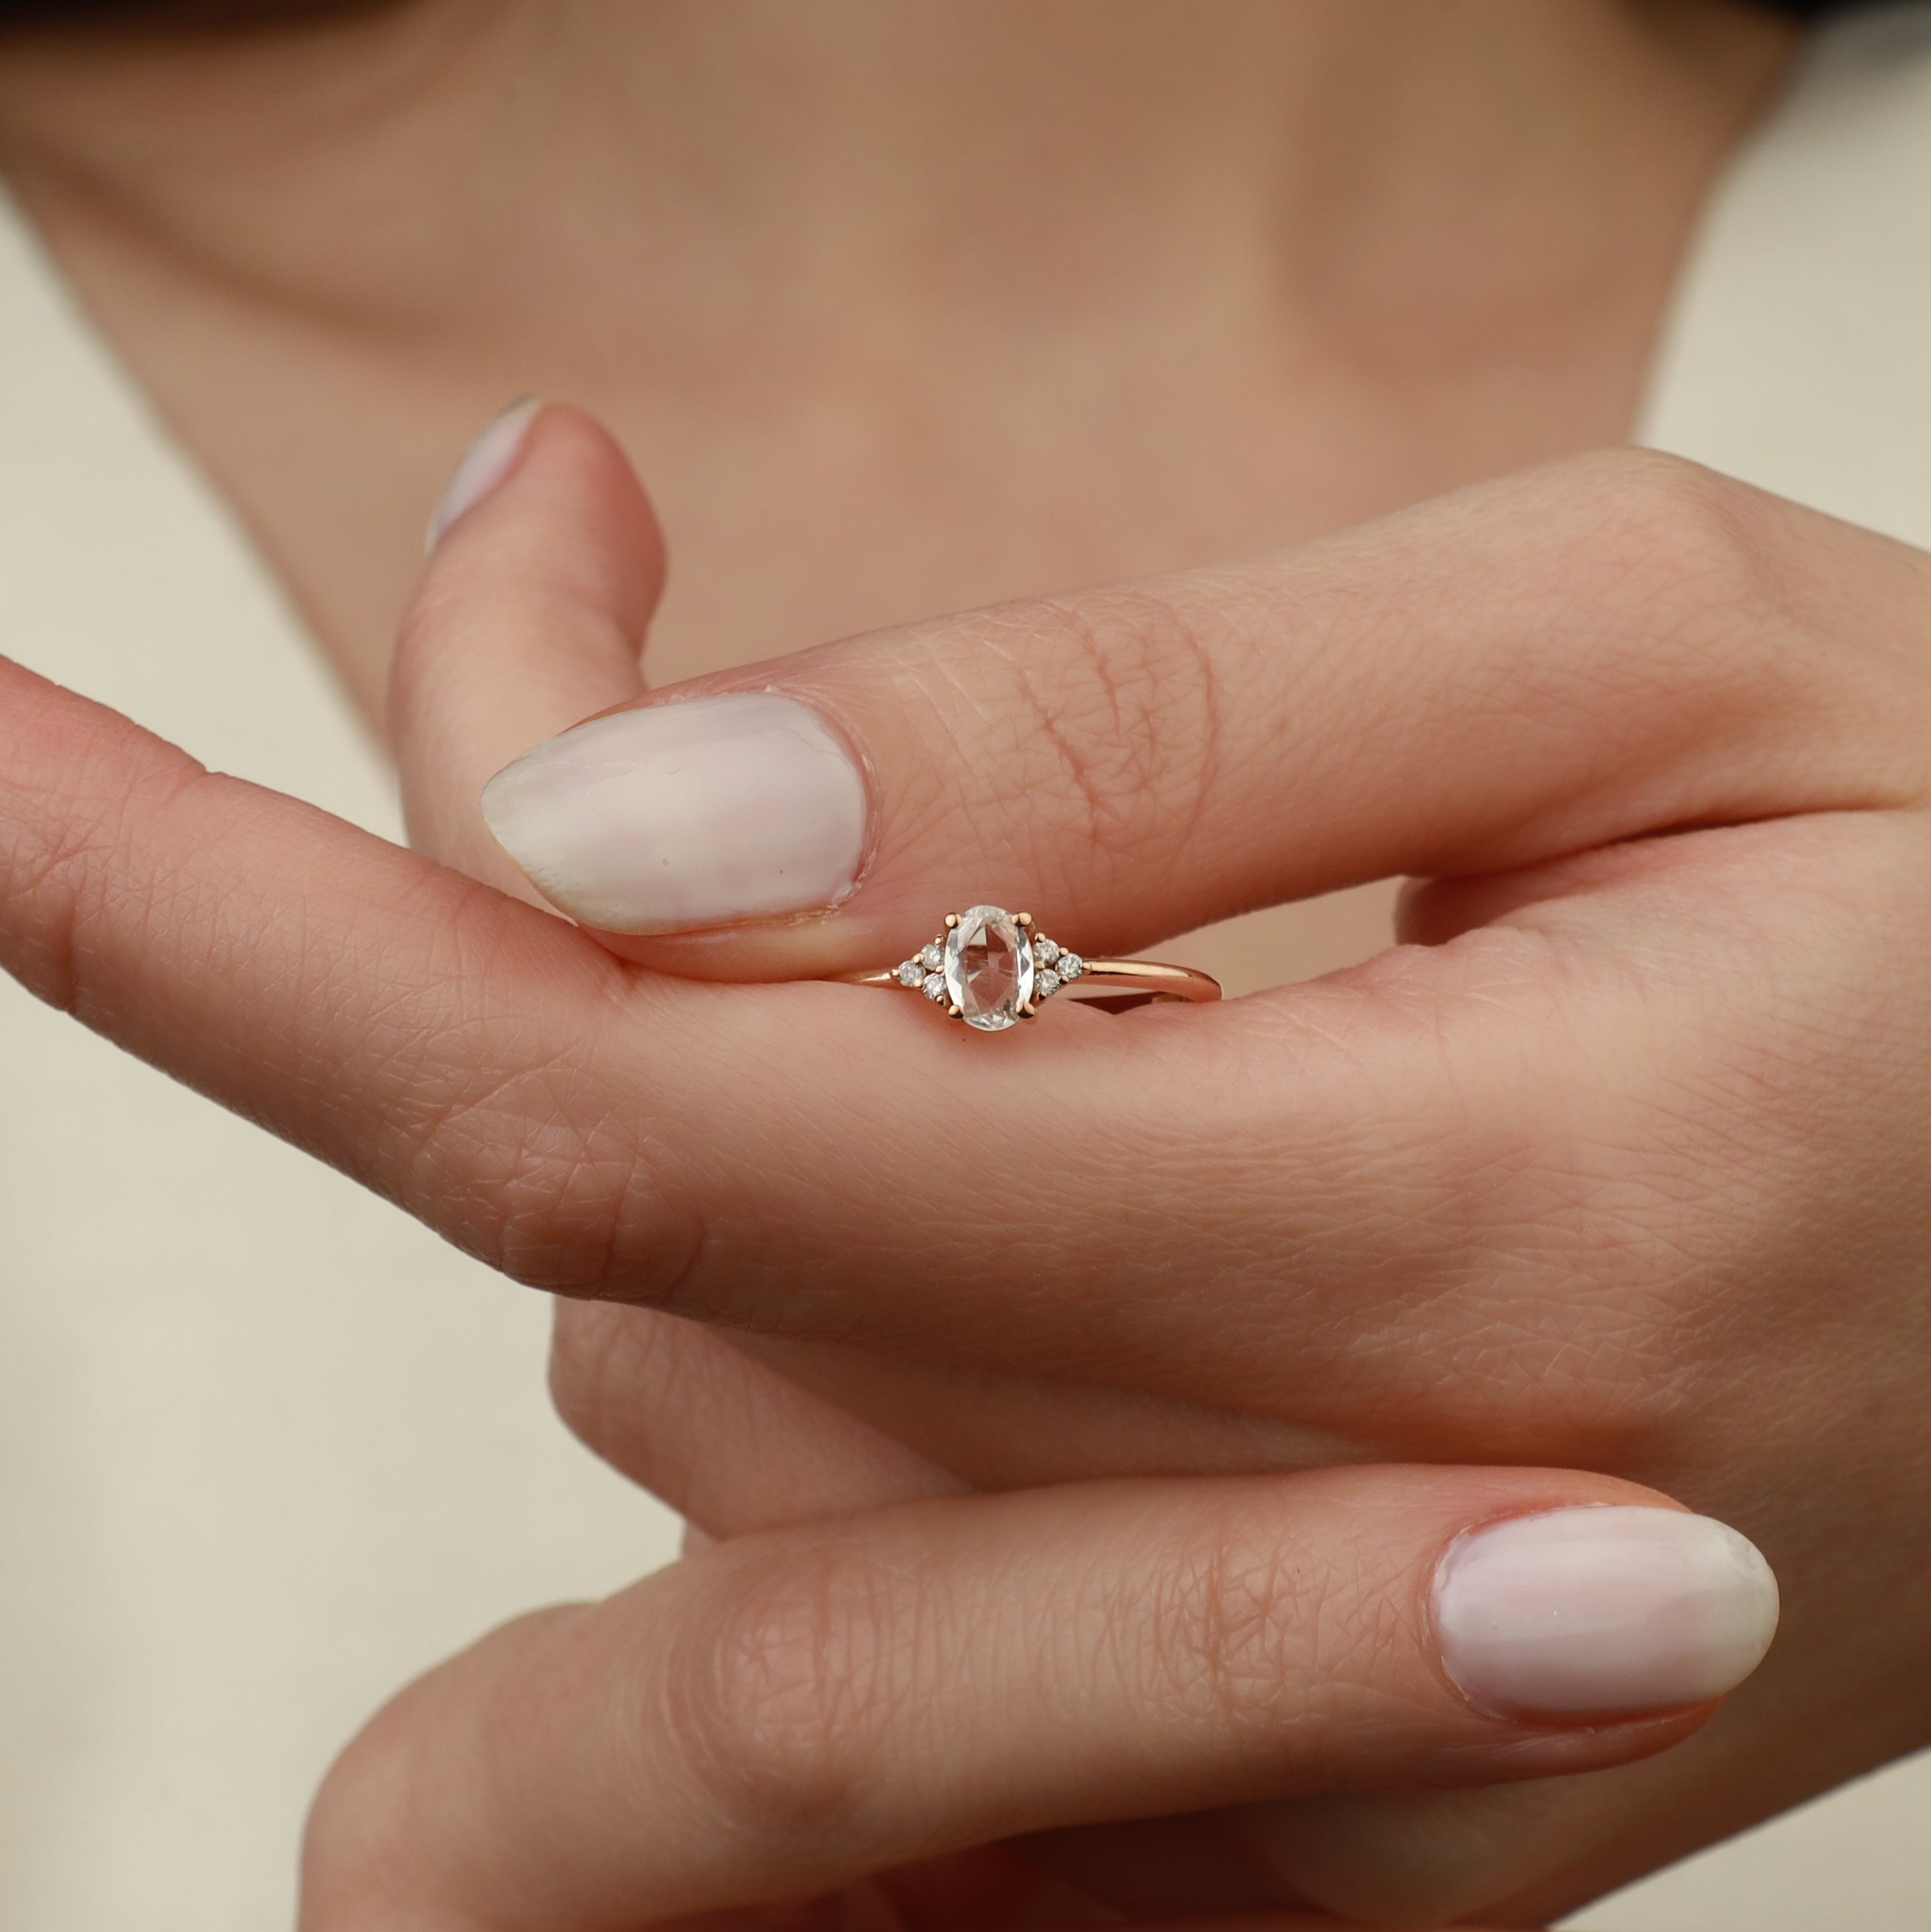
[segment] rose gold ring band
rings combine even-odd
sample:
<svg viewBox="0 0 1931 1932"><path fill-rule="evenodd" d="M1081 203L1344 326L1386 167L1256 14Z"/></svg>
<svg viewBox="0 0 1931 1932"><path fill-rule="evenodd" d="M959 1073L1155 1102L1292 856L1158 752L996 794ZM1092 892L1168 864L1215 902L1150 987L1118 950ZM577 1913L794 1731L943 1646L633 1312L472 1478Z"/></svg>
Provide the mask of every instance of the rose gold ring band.
<svg viewBox="0 0 1931 1932"><path fill-rule="evenodd" d="M1219 984L1207 974L1175 964L1139 960L1088 960L1039 932L1031 915L983 904L946 916L943 931L899 965L838 976L845 983L916 992L977 1031L1000 1032L1034 1016L1045 1000L1057 996L1130 1006L1152 1002L1207 1003L1222 998Z"/></svg>
<svg viewBox="0 0 1931 1932"><path fill-rule="evenodd" d="M1137 994L1161 1002L1211 1003L1223 998L1220 983L1204 972L1168 963L1133 960L1120 961L1087 959L1081 979L1060 988L1063 996L1087 1000ZM896 989L900 983L893 969L885 968L836 976L841 983Z"/></svg>

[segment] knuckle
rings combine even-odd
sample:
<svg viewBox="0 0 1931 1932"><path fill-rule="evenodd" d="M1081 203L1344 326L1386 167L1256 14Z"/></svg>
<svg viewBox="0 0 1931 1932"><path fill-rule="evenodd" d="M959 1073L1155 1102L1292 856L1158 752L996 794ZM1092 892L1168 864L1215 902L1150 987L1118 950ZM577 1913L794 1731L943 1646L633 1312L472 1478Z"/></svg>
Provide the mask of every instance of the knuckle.
<svg viewBox="0 0 1931 1932"><path fill-rule="evenodd" d="M1624 452L1589 459L1580 466L1583 488L1568 506L1581 520L1579 583L1608 622L1604 676L1666 700L1684 740L1720 730L1731 737L1748 720L1767 730L1812 731L1827 711L1844 719L1880 716L1903 694L1882 649L1841 636L1843 610L1834 591L1819 602L1819 533L1830 526L1807 512L1693 463L1653 452ZM1823 577L1840 586L1846 560L1839 556Z"/></svg>
<svg viewBox="0 0 1931 1932"><path fill-rule="evenodd" d="M1931 696L1918 626L1900 617L1921 607L1931 577L1923 553L1828 518L1681 458L1651 452L1620 452L1572 465L1570 508L1586 518L1582 556L1585 585L1614 622L1618 672L1669 698L1686 730L1734 730L1742 722L1816 746L1827 740L1856 748L1855 758L1817 761L1815 795L1829 804L1913 801L1923 794L1921 746Z"/></svg>
<svg viewBox="0 0 1931 1932"><path fill-rule="evenodd" d="M550 1393L559 1417L580 1442L637 1484L688 1518L711 1520L719 1509L733 1522L740 1495L735 1462L708 1450L687 1425L694 1415L718 1423L720 1408L719 1354L727 1376L743 1359L709 1330L659 1310L568 1298L556 1304L550 1365Z"/></svg>
<svg viewBox="0 0 1931 1932"><path fill-rule="evenodd" d="M1276 1737L1288 1706L1298 1706L1304 1686L1309 1652L1320 1643L1320 1587L1313 1568L1297 1565L1289 1545L1257 1525L1244 1530L1222 1523L1195 1538L1154 1576L1148 1597L1124 1612L1147 1633L1133 1688L1137 1696L1183 1721L1237 1736L1249 1732Z"/></svg>
<svg viewBox="0 0 1931 1932"><path fill-rule="evenodd" d="M1768 499L1700 465L1659 452L1630 450L1585 458L1572 472L1582 488L1573 507L1583 517L1590 580L1620 603L1626 598L1649 620L1642 632L1674 648L1690 644L1717 650L1749 633L1756 644L1773 640L1789 616L1764 514Z"/></svg>
<svg viewBox="0 0 1931 1932"><path fill-rule="evenodd" d="M481 1234L483 1258L514 1281L562 1296L654 1305L672 1304L700 1271L708 1240L701 1215L670 1178L661 1149L637 1143L626 1132L522 1113L508 1122L500 1138L476 1156L477 1202L470 1223Z"/></svg>
<svg viewBox="0 0 1931 1932"><path fill-rule="evenodd" d="M907 1703L902 1662L916 1646L916 1583L856 1551L825 1542L743 1555L728 1568L667 1658L665 1696L672 1730L715 1817L760 1843L789 1845L828 1862L864 1846L868 1796L877 1779L879 1748Z"/></svg>
<svg viewBox="0 0 1931 1932"><path fill-rule="evenodd" d="M549 1388L553 1406L567 1428L585 1445L601 1455L628 1436L634 1417L625 1394L635 1378L632 1365L635 1348L649 1346L651 1330L639 1336L621 1309L592 1301L563 1301L556 1308L549 1366Z"/></svg>
<svg viewBox="0 0 1931 1932"><path fill-rule="evenodd" d="M1627 514L1646 546L1651 572L1666 585L1723 606L1761 602L1772 580L1760 535L1753 494L1717 473L1676 458L1645 453L1634 465L1624 484Z"/></svg>
<svg viewBox="0 0 1931 1932"><path fill-rule="evenodd" d="M523 1763L553 1723L549 1672L574 1652L586 1606L561 1606L519 1616L405 1688L373 1717L331 1766L304 1823L300 1860L301 1932L373 1932L373 1928L406 1926L418 1932L472 1932L499 1921L482 1901L499 1898L505 1863L502 1852L517 1816L512 1790L490 1776L490 1767Z"/></svg>
<svg viewBox="0 0 1931 1932"><path fill-rule="evenodd" d="M110 978L115 956L138 954L145 931L181 887L163 845L144 853L145 868L129 864L130 832L164 818L191 793L226 784L176 749L147 740L124 721L112 718L85 730L58 734L51 752L22 758L0 783L0 789L23 793L22 808L7 812L0 832L0 899L9 909L8 932L0 940L0 964L46 1003L85 1019L95 1007L103 969Z"/></svg>
<svg viewBox="0 0 1931 1932"><path fill-rule="evenodd" d="M619 1098L619 1087L596 1060L594 1042L526 1058L514 1028L502 1033L484 1016L468 1027L440 1029L428 1038L410 1030L396 1045L397 1093L426 1097L397 1103L391 1122L402 1144L400 1199L465 1250L516 1281L560 1294L642 1302L671 1299L697 1268L707 1244L702 1214L667 1138ZM489 995L482 989L463 1004L487 1016Z"/></svg>
<svg viewBox="0 0 1931 1932"><path fill-rule="evenodd" d="M1159 856L1149 843L1162 838L1177 851L1201 812L1215 772L1222 702L1213 642L1201 631L1201 620L1153 588L1139 585L1028 605L1024 624L1002 632L996 642L1035 796L1055 798L1100 853L1141 866Z"/></svg>
<svg viewBox="0 0 1931 1932"><path fill-rule="evenodd" d="M411 1718L413 1694L406 1692L370 1721L331 1766L310 1808L303 1832L300 1864L302 1932L346 1932L375 1923L409 1889L417 1857L412 1846L420 1785L418 1757Z"/></svg>

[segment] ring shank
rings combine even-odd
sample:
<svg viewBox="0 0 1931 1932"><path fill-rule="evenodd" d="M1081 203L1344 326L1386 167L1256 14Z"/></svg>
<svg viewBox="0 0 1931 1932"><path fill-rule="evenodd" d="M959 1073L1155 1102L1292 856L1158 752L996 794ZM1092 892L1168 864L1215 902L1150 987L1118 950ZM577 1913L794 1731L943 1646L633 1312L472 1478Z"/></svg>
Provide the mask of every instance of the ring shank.
<svg viewBox="0 0 1931 1932"><path fill-rule="evenodd" d="M1086 959L1079 978L1062 984L1055 998L1093 1000L1129 997L1138 1001L1201 1004L1220 1000L1223 992L1219 982L1205 973L1165 962ZM900 984L892 968L836 975L842 982L899 990Z"/></svg>

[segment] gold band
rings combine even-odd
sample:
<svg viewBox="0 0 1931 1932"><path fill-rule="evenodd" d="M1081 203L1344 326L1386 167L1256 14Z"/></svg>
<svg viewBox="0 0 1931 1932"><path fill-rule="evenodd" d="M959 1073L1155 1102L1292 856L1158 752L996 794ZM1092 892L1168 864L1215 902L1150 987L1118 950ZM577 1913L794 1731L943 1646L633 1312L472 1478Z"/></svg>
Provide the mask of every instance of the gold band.
<svg viewBox="0 0 1931 1932"><path fill-rule="evenodd" d="M1134 996L1159 1003L1209 1004L1222 998L1221 984L1205 973L1169 963L1131 960L1121 961L1086 959L1081 977L1062 986L1059 997L1088 1000ZM896 990L902 985L894 968L883 968L835 976L839 982Z"/></svg>

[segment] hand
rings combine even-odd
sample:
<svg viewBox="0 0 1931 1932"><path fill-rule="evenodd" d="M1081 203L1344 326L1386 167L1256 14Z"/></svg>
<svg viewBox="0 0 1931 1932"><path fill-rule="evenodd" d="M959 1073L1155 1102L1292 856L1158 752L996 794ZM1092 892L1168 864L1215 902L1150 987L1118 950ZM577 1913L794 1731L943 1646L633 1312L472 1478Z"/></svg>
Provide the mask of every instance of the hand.
<svg viewBox="0 0 1931 1932"><path fill-rule="evenodd" d="M1248 1838L1246 1800L1330 1784L1526 1778L1625 1761L1690 1736L1763 1652L1776 1610L1762 1560L1735 1533L1615 1480L1555 1472L1383 1469L934 1501L823 1528L741 1540L605 1605L530 1619L432 1678L382 1719L329 1783L310 1846L309 1925L571 1928L787 1900L913 1858L925 1864L890 1881L898 1910L933 1925L979 1901L1018 1901L1035 1924L1094 1923L1098 1893L1131 1882L1138 1906L1294 1897ZM796 994L753 989L735 1014L715 994L617 966L581 934L288 800L210 774L122 719L0 661L0 956L29 986L108 1034L424 1213L472 1245L550 1246L567 1270L614 1199L595 1165L603 1130L654 1132L633 1096L667 1076L724 1130L756 1118L709 1078L712 1013L757 1043ZM1105 1822L1177 1807L1193 1816L1117 1834ZM1024 1855L948 1850L1024 1832Z"/></svg>
<svg viewBox="0 0 1931 1932"><path fill-rule="evenodd" d="M1923 1279L1914 1206L1927 1154L1909 1096L1924 1052L1922 558L1660 458L1618 456L1524 478L1260 565L928 626L802 656L676 694L775 686L826 716L868 765L873 847L864 878L830 916L614 944L685 974L826 973L901 957L947 906L997 896L1095 950L1124 950L1240 908L1398 870L1436 875L1409 903L1408 934L1436 944L1219 1014L1048 1015L1024 1041L953 1040L925 1014L878 1013L872 1048L920 1020L956 1050L910 1108L889 1078L874 1089L898 1143L840 1124L849 1163L831 1198L811 1172L790 1236L733 1201L710 1250L736 1250L681 1303L761 1330L746 1346L878 1427L865 1430L687 1327L636 1311L586 1307L565 1322L558 1377L566 1412L604 1452L719 1534L965 1480L987 1487L1120 1470L1285 1466L1369 1454L1573 1460L1649 1477L1760 1528L1806 1570L1780 1664L1705 1740L1640 1772L1471 1803L1297 1806L1281 1822L1280 1862L1330 1903L1371 1912L1556 1908L1924 1738L1918 1654ZM538 732L634 696L657 558L646 514L619 462L553 414L514 488L455 536L400 662L399 734L424 838L451 862L524 892L474 812L482 780ZM1024 1056L1006 1112L961 1104L998 1055ZM862 1090L877 1061L862 1048L839 1090Z"/></svg>
<svg viewBox="0 0 1931 1932"><path fill-rule="evenodd" d="M343 1167L514 1274L567 1292L628 1297L918 1365L963 1360L1022 1400L1030 1376L1065 1375L1175 1465L1198 1427L1220 1457L1378 1453L1406 1432L1432 1457L1489 1434L1516 1456L1538 1436L1610 1459L1672 1463L1705 1490L1736 1493L1799 1571L1802 1665L1709 1732L1705 1766L1747 1768L1700 1810L1669 1788L1597 1792L1591 1813L1448 1817L1402 1866L1379 1855L1384 1816L1336 1799L1257 1814L1244 1838L1285 1888L1349 1909L1438 1910L1443 1898L1586 1891L1666 1846L1891 1750L1923 1726L1916 1404L1899 1401L1915 1333L1900 1214L1866 1172L1873 1108L1819 1115L1817 1092L1898 1094L1915 985L1893 936L1912 903L1917 661L1892 641L1923 568L1909 552L1762 505L1775 566L1690 568L1691 546L1613 508L1615 472L1483 496L1303 556L1193 580L1234 620L1290 608L1321 641L1297 678L1305 856L1277 875L1290 891L1391 864L1447 866L1452 846L1526 866L1549 826L1561 847L1746 809L1785 817L1561 862L1490 888L1495 927L1336 982L1188 1015L1048 1016L1027 1040L1030 1088L1087 1130L1051 1142L1016 1132L1012 1066L910 1000L834 986L711 986L628 967L562 922L274 796L205 775L127 723L13 669L0 674L7 744L0 788L0 952L16 974L108 1034ZM486 694L490 661L581 634L613 658L634 646L648 577L634 486L585 426L558 416L532 442L514 479L453 533L424 592L414 662L427 678L439 624ZM1438 625L1409 666L1378 657L1378 751L1423 760L1394 806L1367 758L1317 755L1347 720L1319 677L1371 615L1377 630ZM1726 970L1774 1015L1894 1001L1885 1034L1811 1027L1750 1118L1693 1109L1750 1033ZM854 704L896 649L943 695L1020 615L800 660L797 675L850 665ZM1498 764L1461 819L1423 782L1452 763L1465 710L1493 688L1534 704L1492 718ZM892 812L949 763L910 766L880 813L880 856L820 953L892 956L866 925L892 878ZM1772 616L1820 554L1855 650L1824 662ZM1677 688L1643 664L1735 602L1747 616ZM1724 1216L1658 1204L1684 1144L1725 1176ZM1639 498L1690 523L1719 560L1725 524L1685 483L1648 481ZM1040 874L1099 944L1131 943L1130 917ZM1625 556L1644 526L1667 563L1578 589L1580 559ZM1801 1211L1831 1238L1822 1264L1768 1240ZM1213 902L1205 857L1169 895L1177 924ZM1671 1064L1627 1050L1635 994ZM1892 1181L1914 1184L1909 1111L1899 1106ZM1613 710L1596 658L1615 642L1628 667ZM1027 864L1083 862L1072 841L1042 836ZM955 895L934 854L917 917ZM780 964L784 935L749 940L745 970ZM1750 1433L1733 1423L1737 1374L1755 1372ZM1861 1262L1873 1292L1816 1310ZM937 1467L851 1425L909 1474ZM1816 1444L1834 1431L1794 1491L1790 1445ZM1844 1380L1857 1376L1856 1440L1838 1426ZM978 1157L934 1159L937 1120ZM1120 1162L1129 1162L1140 1221L1123 1225ZM1892 1444L1897 1466L1881 1490L1864 1472Z"/></svg>
<svg viewBox="0 0 1931 1932"><path fill-rule="evenodd" d="M403 1694L338 1762L316 1808L305 1855L302 1932L637 1932L647 1922L769 1926L760 1906L796 1904L799 1926L1090 1926L1118 1922L1099 1900L1130 1888L1135 1921L1264 1909L1248 1932L1312 1932L1317 1922L1281 1910L1277 1876L1243 1849L1243 1805L1292 1790L1526 1775L1609 1763L1683 1736L1704 1712L1577 1720L1492 1714L1495 1695L1603 1685L1601 1585L1642 1580L1634 1551L1700 1572L1706 1612L1726 1568L1763 1575L1741 1538L1604 1478L1521 1472L1379 1468L1281 1477L1135 1481L908 1504L711 1547L601 1604L544 1612L509 1625ZM1657 1652L1654 1627L1625 1633L1649 1672L1689 1661ZM1513 1656L1494 1645L1497 1622L1536 1627ZM1108 1831L1098 1820L1186 1814Z"/></svg>

